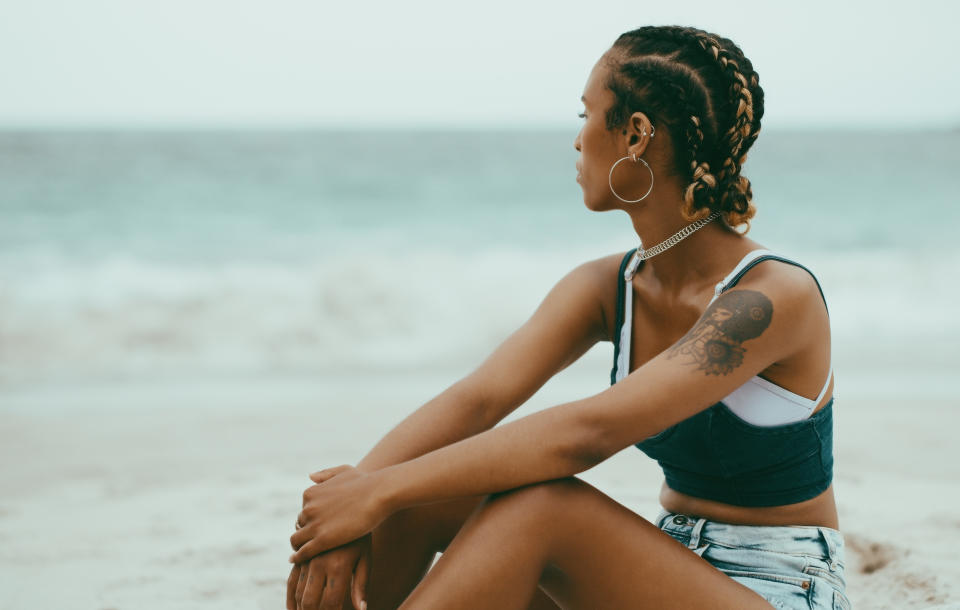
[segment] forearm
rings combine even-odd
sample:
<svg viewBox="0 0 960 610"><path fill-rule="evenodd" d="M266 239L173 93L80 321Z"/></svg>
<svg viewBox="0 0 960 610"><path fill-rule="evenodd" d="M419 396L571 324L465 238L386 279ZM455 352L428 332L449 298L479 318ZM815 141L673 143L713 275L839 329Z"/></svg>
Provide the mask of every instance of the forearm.
<svg viewBox="0 0 960 610"><path fill-rule="evenodd" d="M475 393L461 380L424 404L398 424L379 441L355 467L361 471L370 472L410 460L441 447L451 444L483 431L495 424L487 419L485 406Z"/></svg>
<svg viewBox="0 0 960 610"><path fill-rule="evenodd" d="M438 449L414 459L384 468L373 474L379 479L382 500L392 511L465 496L499 492L532 483L570 476L588 469L606 459L597 448L601 446L596 429L589 426L581 415L576 401L540 411Z"/></svg>

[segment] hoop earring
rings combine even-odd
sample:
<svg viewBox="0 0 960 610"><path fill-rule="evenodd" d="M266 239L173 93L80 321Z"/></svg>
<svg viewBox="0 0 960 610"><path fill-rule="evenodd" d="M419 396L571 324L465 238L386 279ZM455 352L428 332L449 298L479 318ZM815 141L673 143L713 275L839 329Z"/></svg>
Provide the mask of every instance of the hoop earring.
<svg viewBox="0 0 960 610"><path fill-rule="evenodd" d="M641 201L647 197L652 190L654 179L654 175L648 163L643 159L637 157L635 153L631 159L635 162L642 162L646 167L650 173L651 177L651 183L647 192L640 198L636 200L628 200L619 196L614 189L612 183L612 174L615 167L624 160L631 158L629 155L622 158L615 162L611 167L608 177L608 181L611 192L620 200L629 203L635 203Z"/></svg>

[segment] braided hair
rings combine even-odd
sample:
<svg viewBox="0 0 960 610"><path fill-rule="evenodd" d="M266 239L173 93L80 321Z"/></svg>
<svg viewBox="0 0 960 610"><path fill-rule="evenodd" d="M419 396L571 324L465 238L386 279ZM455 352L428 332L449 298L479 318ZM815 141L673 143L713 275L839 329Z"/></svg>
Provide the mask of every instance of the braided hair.
<svg viewBox="0 0 960 610"><path fill-rule="evenodd" d="M636 110L643 110L654 124L661 121L669 126L676 158L675 174L690 181L684 192L684 204L681 211L686 220L695 221L717 211L730 227L746 224L743 234L749 231L751 218L755 215L750 181L740 173L750 147L757 138L763 113L763 91L752 65L737 45L728 39L693 27L671 26L646 26L620 34L605 57L611 69L606 85L614 93L614 102L605 117L607 130L619 129Z"/></svg>

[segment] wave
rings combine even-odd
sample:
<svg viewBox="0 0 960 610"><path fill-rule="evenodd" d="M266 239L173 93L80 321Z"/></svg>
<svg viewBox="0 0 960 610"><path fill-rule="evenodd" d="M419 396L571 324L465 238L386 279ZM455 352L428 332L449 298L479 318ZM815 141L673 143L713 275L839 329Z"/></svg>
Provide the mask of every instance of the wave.
<svg viewBox="0 0 960 610"><path fill-rule="evenodd" d="M579 263L617 251L604 244L577 248L530 250L506 247L345 251L304 261L203 263L166 262L118 255L83 261L50 255L5 255L0 262L0 382L99 376L142 376L162 371L307 372L320 374L373 369L411 370L476 364L529 317L556 281ZM873 350L876 346L918 345L929 339L954 345L960 330L954 306L960 294L955 278L960 252L932 253L881 250L832 253L785 254L808 266L819 278L831 313L835 350Z"/></svg>

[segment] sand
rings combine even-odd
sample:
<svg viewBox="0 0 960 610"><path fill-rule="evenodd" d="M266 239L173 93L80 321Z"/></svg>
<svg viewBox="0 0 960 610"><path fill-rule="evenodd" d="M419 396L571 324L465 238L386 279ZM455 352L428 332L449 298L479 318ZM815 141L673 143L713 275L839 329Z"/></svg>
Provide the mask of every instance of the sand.
<svg viewBox="0 0 960 610"><path fill-rule="evenodd" d="M417 377L384 375L375 383L346 379L228 379L199 382L110 382L59 387L14 387L0 392L0 610L51 608L104 610L178 608L278 609L284 607L290 536L310 471L343 463L356 463L395 422L454 380L454 376ZM842 529L847 537L849 596L857 609L960 607L960 490L955 435L960 421L957 400L934 394L909 400L888 389L869 393L850 383L837 398L837 446L835 483ZM660 472L640 451L629 448L580 476L651 520L656 514ZM563 379L559 376L508 419L585 395L583 378L575 372Z"/></svg>

